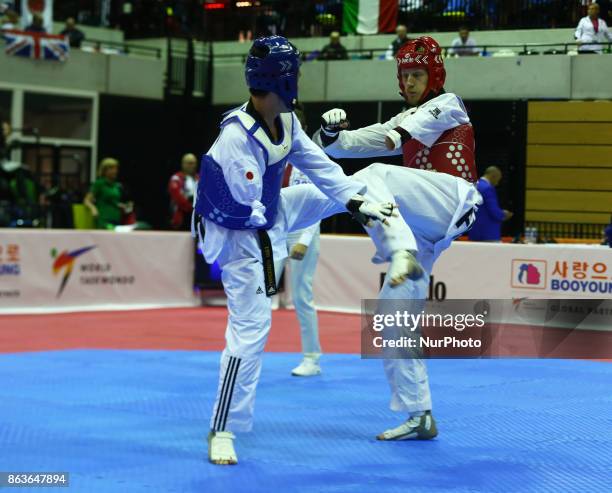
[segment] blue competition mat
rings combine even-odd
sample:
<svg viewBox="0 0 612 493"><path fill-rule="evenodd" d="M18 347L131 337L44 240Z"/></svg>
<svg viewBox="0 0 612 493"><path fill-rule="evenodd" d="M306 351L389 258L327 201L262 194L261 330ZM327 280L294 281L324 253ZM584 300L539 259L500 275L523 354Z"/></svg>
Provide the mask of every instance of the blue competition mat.
<svg viewBox="0 0 612 493"><path fill-rule="evenodd" d="M414 492L439 493L612 492L612 364L582 361L488 360L429 361L434 410L441 436L433 442L376 442L375 435L403 419L388 410L388 390L380 360L362 360L356 355L326 355L322 360L324 375L306 379L290 377L289 372L298 362L299 354L266 353L257 399L255 432L237 437L238 466L218 467L208 464L205 438L216 386L218 353L166 351L96 351L86 350L1 355L0 364L0 471L69 471L71 488L20 489L15 491L126 492Z"/></svg>

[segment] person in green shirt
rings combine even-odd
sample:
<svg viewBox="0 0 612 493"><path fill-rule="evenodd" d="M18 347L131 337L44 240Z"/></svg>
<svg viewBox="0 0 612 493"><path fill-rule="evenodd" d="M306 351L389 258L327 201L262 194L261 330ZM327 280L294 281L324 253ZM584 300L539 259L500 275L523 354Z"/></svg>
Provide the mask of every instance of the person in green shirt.
<svg viewBox="0 0 612 493"><path fill-rule="evenodd" d="M124 192L123 186L117 180L119 168L119 164L117 160L113 158L104 158L100 164L98 172L98 177L92 185L90 190L84 200L85 206L89 208L96 222L96 229L114 229L114 227L122 223L122 218L123 214L129 214L133 208L132 202L122 203Z"/></svg>

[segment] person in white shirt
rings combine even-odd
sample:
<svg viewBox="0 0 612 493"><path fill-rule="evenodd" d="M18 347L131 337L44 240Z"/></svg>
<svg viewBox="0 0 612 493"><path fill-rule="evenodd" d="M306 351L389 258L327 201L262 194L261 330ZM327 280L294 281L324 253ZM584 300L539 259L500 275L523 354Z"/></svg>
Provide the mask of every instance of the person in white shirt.
<svg viewBox="0 0 612 493"><path fill-rule="evenodd" d="M319 362L322 351L319 337L317 312L314 304L313 289L314 276L318 262L320 249L320 220L309 227L288 233L287 240L288 257L291 298L300 326L301 345L303 356L301 363L291 371L291 375L304 377L320 375L321 371ZM297 168L292 167L287 186L295 186L313 183L308 176ZM303 105L297 103L294 112L305 132L307 127ZM286 264L285 259L274 262L278 281Z"/></svg>
<svg viewBox="0 0 612 493"><path fill-rule="evenodd" d="M578 52L582 54L593 53L602 53L604 47L599 43L608 42L612 42L612 36L605 21L599 18L599 14L600 8L598 4L593 3L588 6L588 15L584 17L579 21L575 34L578 46Z"/></svg>
<svg viewBox="0 0 612 493"><path fill-rule="evenodd" d="M320 245L320 221L311 226L289 233L287 237L287 245L289 256L291 298L299 321L303 359L301 363L291 371L293 376L314 376L322 373L319 362L322 351L319 338L317 312L314 304L313 291L313 280L319 257ZM292 168L289 180L289 186L295 186L312 183L306 174L296 168ZM285 262L281 260L276 270L278 278L282 272Z"/></svg>
<svg viewBox="0 0 612 493"><path fill-rule="evenodd" d="M476 47L476 43L474 39L469 37L470 35L469 29L465 26L461 26L459 30L459 37L453 40L451 49L449 50L449 54L457 56L476 56L480 53L480 49Z"/></svg>

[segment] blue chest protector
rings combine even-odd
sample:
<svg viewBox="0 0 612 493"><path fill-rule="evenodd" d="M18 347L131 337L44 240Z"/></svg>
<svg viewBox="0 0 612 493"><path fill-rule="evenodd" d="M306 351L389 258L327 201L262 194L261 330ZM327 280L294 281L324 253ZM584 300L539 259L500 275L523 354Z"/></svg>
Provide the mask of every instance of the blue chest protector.
<svg viewBox="0 0 612 493"><path fill-rule="evenodd" d="M267 222L264 226L255 226L250 223L251 207L237 202L233 197L225 180L222 169L218 163L210 156L206 154L202 158L195 210L202 217L228 229L240 230L253 229L268 229L273 226L278 210L282 181L288 155L292 147L293 117L292 113L284 113L280 115L283 134L279 144L272 143L267 134L254 118L245 111L246 105L228 114L221 123L222 128L230 122L238 121L246 132L249 138L254 140L263 151L266 159L266 168L262 178L262 195L260 201L266 208L265 215Z"/></svg>

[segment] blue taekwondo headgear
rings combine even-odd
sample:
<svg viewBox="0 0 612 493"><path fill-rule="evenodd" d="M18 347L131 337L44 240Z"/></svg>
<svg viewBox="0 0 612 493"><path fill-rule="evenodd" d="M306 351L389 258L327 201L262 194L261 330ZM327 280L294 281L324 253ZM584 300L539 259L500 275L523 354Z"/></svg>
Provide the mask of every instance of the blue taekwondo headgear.
<svg viewBox="0 0 612 493"><path fill-rule="evenodd" d="M252 89L274 92L283 100L289 110L293 110L297 99L298 91L298 77L300 61L300 54L297 48L289 42L287 38L280 36L270 36L256 39L250 49L245 68L245 74L247 86Z"/></svg>

